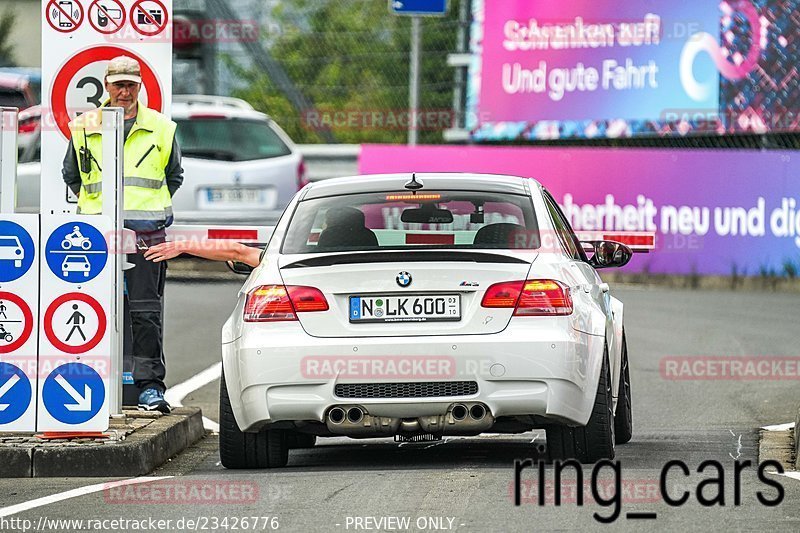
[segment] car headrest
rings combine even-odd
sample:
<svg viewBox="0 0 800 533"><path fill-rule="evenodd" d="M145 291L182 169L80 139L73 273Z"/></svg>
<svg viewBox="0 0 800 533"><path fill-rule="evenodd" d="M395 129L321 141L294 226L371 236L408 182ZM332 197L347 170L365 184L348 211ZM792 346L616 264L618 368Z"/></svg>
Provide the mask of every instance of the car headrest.
<svg viewBox="0 0 800 533"><path fill-rule="evenodd" d="M518 232L529 232L526 228L518 224L508 223L496 223L485 226L477 231L473 243L475 245L485 245L500 246L510 248L516 247L512 236Z"/></svg>
<svg viewBox="0 0 800 533"><path fill-rule="evenodd" d="M365 227L365 214L360 210L354 207L330 208L326 214L326 221L327 227L335 226L356 227L356 226Z"/></svg>

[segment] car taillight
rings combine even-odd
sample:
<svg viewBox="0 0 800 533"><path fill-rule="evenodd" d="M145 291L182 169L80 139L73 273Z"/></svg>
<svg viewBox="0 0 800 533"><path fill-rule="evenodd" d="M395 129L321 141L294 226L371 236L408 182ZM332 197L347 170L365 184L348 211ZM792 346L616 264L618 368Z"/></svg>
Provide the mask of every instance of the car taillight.
<svg viewBox="0 0 800 533"><path fill-rule="evenodd" d="M323 293L314 287L271 285L265 285L252 290L247 296L244 309L244 322L291 321L297 320L296 312L311 312L328 310L328 305Z"/></svg>
<svg viewBox="0 0 800 533"><path fill-rule="evenodd" d="M297 312L310 312L327 311L329 308L326 298L320 290L312 287L298 286L287 286L289 297Z"/></svg>
<svg viewBox="0 0 800 533"><path fill-rule="evenodd" d="M297 186L299 191L301 189L309 183L309 181L306 176L306 167L305 163L303 159L301 159L297 169Z"/></svg>
<svg viewBox="0 0 800 533"><path fill-rule="evenodd" d="M514 316L546 316L569 315L574 310L569 288L556 280L527 280L521 281L503 282L490 286L485 293L481 305L486 308L514 308Z"/></svg>
<svg viewBox="0 0 800 533"><path fill-rule="evenodd" d="M18 132L22 134L25 133L31 133L35 132L38 126L38 119L29 119L27 120L23 120L18 123Z"/></svg>

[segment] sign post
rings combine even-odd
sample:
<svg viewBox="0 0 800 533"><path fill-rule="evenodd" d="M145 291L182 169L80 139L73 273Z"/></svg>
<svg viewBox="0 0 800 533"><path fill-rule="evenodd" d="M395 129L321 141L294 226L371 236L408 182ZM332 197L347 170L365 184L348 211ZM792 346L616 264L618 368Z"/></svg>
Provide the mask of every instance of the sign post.
<svg viewBox="0 0 800 533"><path fill-rule="evenodd" d="M41 213L75 213L76 199L66 187L62 179L61 168L70 136L68 123L78 115L101 106L108 98L103 79L107 62L117 56L129 56L139 62L142 75L142 88L138 97L143 104L169 116L172 88L172 37L167 28L172 18L172 0L145 0L133 1L111 0L42 0L42 118L41 151Z"/></svg>
<svg viewBox="0 0 800 533"><path fill-rule="evenodd" d="M109 322L112 315L113 267L109 265L107 238L114 231L110 219L103 215L51 215L42 217L41 245L42 253L40 284L42 313L40 319L39 352L39 396L37 422L37 431L106 431L109 423L109 399L112 383L111 362L113 350Z"/></svg>
<svg viewBox="0 0 800 533"><path fill-rule="evenodd" d="M417 122L419 102L419 87L421 48L422 37L421 16L445 16L447 11L447 0L389 0L389 10L396 15L412 16L411 36L409 91L409 121L408 146L416 146L418 138Z"/></svg>
<svg viewBox="0 0 800 533"><path fill-rule="evenodd" d="M419 102L419 81L421 37L422 30L421 25L421 21L419 16L412 16L412 29L410 59L410 88L409 105L410 109L409 122L409 133L408 142L409 146L416 146L418 137L417 122L417 118Z"/></svg>
<svg viewBox="0 0 800 533"><path fill-rule="evenodd" d="M17 152L18 115L16 108L2 107L0 111L0 212L9 214L15 212L16 196Z"/></svg>
<svg viewBox="0 0 800 533"><path fill-rule="evenodd" d="M77 199L63 182L61 168L71 134L68 125L77 115L109 103L104 76L107 62L118 56L131 57L140 64L142 85L139 95L140 104L169 115L172 89L172 0L42 0L42 90L42 120L41 149L42 159L40 204L44 230L42 240L55 229L46 217L50 215L71 215L75 213ZM113 257L96 282L87 280L76 287L78 294L90 287L100 293L95 297L107 316L107 329L98 346L86 349L85 357L100 358L94 368L101 379L85 383L81 369L73 366L57 380L52 367L47 370L53 378L43 390L49 391L40 402L40 430L97 430L100 417L122 415L122 360L124 323L124 280L122 272L127 266L125 253L130 251L134 241L123 228L122 178L123 174L124 121L122 114L114 110L103 111L101 117L103 176L103 220L71 216L69 220L89 224L103 231L114 246ZM82 420L59 412L64 395L75 398L63 384L66 380L83 399L86 386L95 400L100 397L98 383L104 383L103 403L93 418ZM77 329L68 343L61 338L72 330L59 332L59 320L83 320L76 315L62 316L64 308L51 312L52 338L42 335L44 350L54 350L53 356L63 356L76 337ZM66 270L62 278L51 268L60 282L70 281L73 275L81 276L81 257L86 256L83 268L94 269L93 256L87 253L71 253L71 258L62 257ZM49 291L42 301L43 311L55 295L65 293L65 287L55 282L42 264L42 291ZM73 302L79 314L99 321L99 315L87 313L86 302ZM64 364L79 364L65 359Z"/></svg>
<svg viewBox="0 0 800 533"><path fill-rule="evenodd" d="M124 310L124 285L123 268L126 263L124 252L126 245L131 239L124 238L124 208L123 187L118 186L122 181L123 172L124 116L122 108L108 108L102 110L102 161L115 164L104 163L102 180L103 200L102 212L104 216L111 220L113 227L113 241L115 249L112 271L113 278L112 315L116 319L110 326L111 339L110 346L110 373L111 377L109 399L111 416L122 416L122 387Z"/></svg>

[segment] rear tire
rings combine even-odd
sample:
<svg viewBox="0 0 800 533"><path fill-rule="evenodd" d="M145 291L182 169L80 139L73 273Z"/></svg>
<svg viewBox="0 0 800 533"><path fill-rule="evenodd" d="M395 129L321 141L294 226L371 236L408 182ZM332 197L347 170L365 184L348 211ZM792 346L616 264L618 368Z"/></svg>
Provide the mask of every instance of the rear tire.
<svg viewBox="0 0 800 533"><path fill-rule="evenodd" d="M615 455L614 419L612 398L610 366L608 362L608 353L606 348L600 374L593 411L586 426L572 427L559 425L546 427L548 456L552 459L566 459L573 458L583 463L594 463L602 459L613 459Z"/></svg>
<svg viewBox="0 0 800 533"><path fill-rule="evenodd" d="M630 441L632 437L632 404L629 365L626 338L623 329L622 342L620 377L618 392L618 399L614 422L616 444L624 444Z"/></svg>
<svg viewBox="0 0 800 533"><path fill-rule="evenodd" d="M233 414L227 389L225 377L223 372L220 381L220 426L219 445L221 462L224 467L230 469L254 469L284 467L288 461L288 449L286 432L282 430L262 430L257 433L242 432L239 428Z"/></svg>

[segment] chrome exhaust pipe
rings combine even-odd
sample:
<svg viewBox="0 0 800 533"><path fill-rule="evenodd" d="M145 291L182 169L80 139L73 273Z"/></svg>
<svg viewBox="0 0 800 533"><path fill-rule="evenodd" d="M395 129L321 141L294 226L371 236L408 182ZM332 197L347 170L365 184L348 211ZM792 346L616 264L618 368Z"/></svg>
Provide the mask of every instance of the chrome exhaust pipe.
<svg viewBox="0 0 800 533"><path fill-rule="evenodd" d="M451 412L454 420L459 421L466 419L468 412L467 407L462 404L458 404L453 407Z"/></svg>
<svg viewBox="0 0 800 533"><path fill-rule="evenodd" d="M474 420L479 421L485 417L486 413L486 408L480 404L476 404L471 407L470 411L470 415Z"/></svg>
<svg viewBox="0 0 800 533"><path fill-rule="evenodd" d="M355 407L351 407L347 412L347 418L350 423L356 424L360 422L364 418L364 413L361 408Z"/></svg>
<svg viewBox="0 0 800 533"><path fill-rule="evenodd" d="M334 407L329 411L328 418L330 422L337 425L343 423L345 419L346 415L345 411L340 407Z"/></svg>

